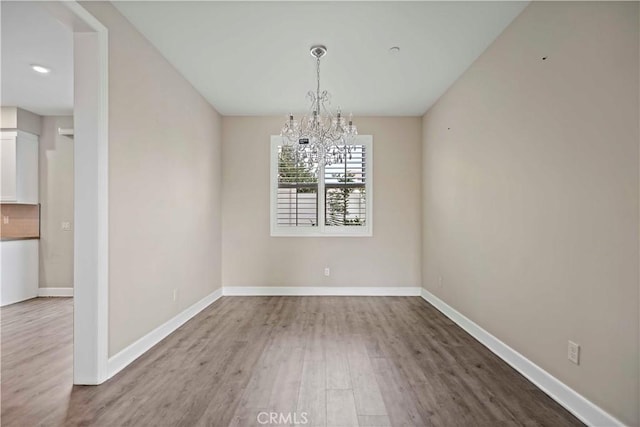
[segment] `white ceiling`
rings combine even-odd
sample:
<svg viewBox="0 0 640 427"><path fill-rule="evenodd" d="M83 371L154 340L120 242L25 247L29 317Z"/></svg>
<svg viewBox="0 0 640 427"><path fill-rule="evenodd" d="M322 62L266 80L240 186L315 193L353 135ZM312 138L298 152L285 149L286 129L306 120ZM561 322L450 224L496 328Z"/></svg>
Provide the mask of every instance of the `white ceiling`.
<svg viewBox="0 0 640 427"><path fill-rule="evenodd" d="M114 4L222 115L267 115L305 112L308 108L305 96L308 90L315 88L315 62L308 52L312 44L325 44L329 50L321 65L321 87L332 94L332 104L357 115L422 115L493 41L524 8L528 2L213 2L126 2ZM402 50L395 55L388 52L391 46L399 46Z"/></svg>
<svg viewBox="0 0 640 427"><path fill-rule="evenodd" d="M1 72L0 103L4 106L17 106L41 115L67 115L73 113L73 36L72 31L55 19L41 4L32 2L15 2L1 1ZM51 72L46 75L37 73L31 69L31 64L38 64L50 68Z"/></svg>

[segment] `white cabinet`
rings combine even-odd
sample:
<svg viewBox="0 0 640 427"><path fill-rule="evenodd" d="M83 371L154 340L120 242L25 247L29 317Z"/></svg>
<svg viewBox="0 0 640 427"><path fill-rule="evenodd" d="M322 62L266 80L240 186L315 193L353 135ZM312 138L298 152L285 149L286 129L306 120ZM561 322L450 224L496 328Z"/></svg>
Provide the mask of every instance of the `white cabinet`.
<svg viewBox="0 0 640 427"><path fill-rule="evenodd" d="M16 136L8 136L3 133L1 141L0 151L1 183L0 181L1 188L0 199L2 202L9 201L17 201L16 180Z"/></svg>
<svg viewBox="0 0 640 427"><path fill-rule="evenodd" d="M33 298L38 296L39 279L39 240L34 239L32 240L26 240L4 241L0 242L0 306L10 304L28 299Z"/></svg>
<svg viewBox="0 0 640 427"><path fill-rule="evenodd" d="M1 132L0 161L1 172L0 195L0 201L10 203L37 204L39 200L38 183L38 137L22 131L15 132Z"/></svg>

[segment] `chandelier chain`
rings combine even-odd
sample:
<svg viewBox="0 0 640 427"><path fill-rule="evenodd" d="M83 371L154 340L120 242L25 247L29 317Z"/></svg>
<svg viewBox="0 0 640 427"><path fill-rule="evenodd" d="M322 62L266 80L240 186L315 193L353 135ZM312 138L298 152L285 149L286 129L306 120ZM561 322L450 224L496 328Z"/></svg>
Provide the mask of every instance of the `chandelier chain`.
<svg viewBox="0 0 640 427"><path fill-rule="evenodd" d="M317 84L317 89L316 93L317 97L316 96L317 106L317 111L319 116L320 114L320 57L319 57L317 58L316 59L316 64Z"/></svg>

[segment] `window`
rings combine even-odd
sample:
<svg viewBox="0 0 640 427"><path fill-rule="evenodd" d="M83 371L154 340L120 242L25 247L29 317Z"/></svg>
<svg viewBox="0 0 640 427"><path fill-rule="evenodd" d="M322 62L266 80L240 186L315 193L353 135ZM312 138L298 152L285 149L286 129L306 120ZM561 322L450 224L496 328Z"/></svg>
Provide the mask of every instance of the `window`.
<svg viewBox="0 0 640 427"><path fill-rule="evenodd" d="M280 136L271 136L271 236L372 236L372 136L359 135L354 143L354 148L347 158L329 165L311 163L293 147L284 145Z"/></svg>

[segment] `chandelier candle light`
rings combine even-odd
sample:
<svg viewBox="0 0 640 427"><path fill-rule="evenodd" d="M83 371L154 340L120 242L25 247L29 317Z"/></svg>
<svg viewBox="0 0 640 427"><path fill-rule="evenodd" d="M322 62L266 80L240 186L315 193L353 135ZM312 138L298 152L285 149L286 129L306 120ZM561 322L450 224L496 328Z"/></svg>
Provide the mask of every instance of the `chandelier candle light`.
<svg viewBox="0 0 640 427"><path fill-rule="evenodd" d="M309 164L321 164L328 165L342 162L350 158L354 140L357 135L357 128L353 124L351 114L348 121L343 117L339 107L335 118L330 109L330 94L325 90L320 93L320 60L327 52L327 48L322 45L311 46L310 53L316 60L316 68L317 82L316 91L309 91L307 96L311 102L310 112L298 122L291 113L281 131L281 136L285 145L292 147L297 147L298 158L303 162Z"/></svg>

